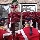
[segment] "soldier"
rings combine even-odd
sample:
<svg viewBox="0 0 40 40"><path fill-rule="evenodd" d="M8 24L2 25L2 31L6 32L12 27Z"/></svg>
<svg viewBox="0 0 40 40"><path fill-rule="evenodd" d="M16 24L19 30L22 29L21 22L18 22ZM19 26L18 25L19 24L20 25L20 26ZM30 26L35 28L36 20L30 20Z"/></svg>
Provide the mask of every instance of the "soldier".
<svg viewBox="0 0 40 40"><path fill-rule="evenodd" d="M0 40L12 40L12 35L11 35L12 34L11 31L8 30L7 26L8 27L7 25L4 26L5 20L4 20L5 18L0 18ZM7 37L6 37L7 36ZM6 38L5 37L6 37Z"/></svg>
<svg viewBox="0 0 40 40"><path fill-rule="evenodd" d="M7 25L7 23L5 23L4 26L4 30L7 31L3 34L3 38L6 40L12 40L13 39L12 30L11 32Z"/></svg>
<svg viewBox="0 0 40 40"><path fill-rule="evenodd" d="M4 19L0 18L0 40L3 40L3 34L7 32L4 30Z"/></svg>
<svg viewBox="0 0 40 40"><path fill-rule="evenodd" d="M31 21L30 23L28 22L32 19L28 18L28 20L26 17L26 23L24 28L20 30L14 32L19 33L16 35L16 39L21 40L39 40L39 34L37 29L30 26Z"/></svg>

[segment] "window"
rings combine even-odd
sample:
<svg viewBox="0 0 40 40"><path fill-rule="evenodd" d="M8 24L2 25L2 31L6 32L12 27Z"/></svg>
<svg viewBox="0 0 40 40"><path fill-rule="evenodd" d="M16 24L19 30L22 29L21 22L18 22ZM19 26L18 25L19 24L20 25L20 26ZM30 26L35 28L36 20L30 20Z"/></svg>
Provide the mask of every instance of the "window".
<svg viewBox="0 0 40 40"><path fill-rule="evenodd" d="M4 4L6 5L4 5L0 4L0 17L3 17L4 18L8 16L9 10L9 5Z"/></svg>
<svg viewBox="0 0 40 40"><path fill-rule="evenodd" d="M18 4L20 5L20 12L37 12L37 4L36 3L32 4L34 3L24 3L26 4L23 3Z"/></svg>

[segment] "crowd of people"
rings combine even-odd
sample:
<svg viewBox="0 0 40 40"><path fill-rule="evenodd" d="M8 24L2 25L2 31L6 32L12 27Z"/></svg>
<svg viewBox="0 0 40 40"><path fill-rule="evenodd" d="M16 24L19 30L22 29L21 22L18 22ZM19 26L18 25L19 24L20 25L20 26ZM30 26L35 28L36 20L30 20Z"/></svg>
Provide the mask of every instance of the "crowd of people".
<svg viewBox="0 0 40 40"><path fill-rule="evenodd" d="M15 31L15 24L14 23L16 22L15 20L16 20L16 16L15 19L12 16L15 16L15 12L16 12L15 8L17 8L17 5L16 6L15 5L14 6L12 5L12 7L11 7L11 13L10 13L10 16L8 15L8 18L9 20L8 20L8 24L5 23L3 25L1 25L3 22L2 20L0 25L0 40L40 40L40 30L37 29L32 26L33 22L32 22L32 19L30 17L29 18L25 18L25 26L22 29ZM17 17L18 18L17 21L20 21L18 20L20 18L20 16ZM14 7L16 7L14 8ZM14 9L13 8L14 8ZM14 13L14 14L13 13ZM19 14L18 15L19 15ZM18 18L19 17L19 18ZM8 25L9 24L9 25ZM8 27L9 26L9 27Z"/></svg>
<svg viewBox="0 0 40 40"><path fill-rule="evenodd" d="M25 24L24 28L21 29L17 31L16 30L14 35L13 33L8 27L6 23L4 24L6 25L1 25L0 28L0 40L40 40L40 31L33 27L32 25L33 23L32 24L32 19L30 18L26 18L25 20Z"/></svg>

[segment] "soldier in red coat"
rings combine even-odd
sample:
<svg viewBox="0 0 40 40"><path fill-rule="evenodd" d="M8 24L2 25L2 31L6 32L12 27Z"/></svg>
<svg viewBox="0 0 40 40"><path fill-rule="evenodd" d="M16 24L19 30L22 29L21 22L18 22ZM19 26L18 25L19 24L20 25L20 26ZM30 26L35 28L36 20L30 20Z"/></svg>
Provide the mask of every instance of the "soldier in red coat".
<svg viewBox="0 0 40 40"><path fill-rule="evenodd" d="M5 40L3 39L8 40L12 40L13 38L12 34L11 36L10 34L11 33L9 33L4 29L0 29L0 40ZM4 35L5 34L7 35Z"/></svg>
<svg viewBox="0 0 40 40"><path fill-rule="evenodd" d="M6 18L0 18L0 40L12 40L13 36L12 38L12 35L11 31L8 30L8 26L6 24L4 27L5 22L4 24L5 20L4 19ZM6 37L6 38L5 39L5 37Z"/></svg>
<svg viewBox="0 0 40 40"><path fill-rule="evenodd" d="M3 40L3 34L7 32L6 31L2 29L0 29L0 40Z"/></svg>
<svg viewBox="0 0 40 40"><path fill-rule="evenodd" d="M14 32L18 33L16 37L16 39L21 40L39 40L39 34L37 29L32 27L31 27L29 22L26 22L25 27L22 29ZM31 20L29 19L28 19L29 21Z"/></svg>
<svg viewBox="0 0 40 40"><path fill-rule="evenodd" d="M7 31L3 34L3 38L6 40L12 40L13 39L12 30L11 32L7 25L6 23L4 26L4 30Z"/></svg>

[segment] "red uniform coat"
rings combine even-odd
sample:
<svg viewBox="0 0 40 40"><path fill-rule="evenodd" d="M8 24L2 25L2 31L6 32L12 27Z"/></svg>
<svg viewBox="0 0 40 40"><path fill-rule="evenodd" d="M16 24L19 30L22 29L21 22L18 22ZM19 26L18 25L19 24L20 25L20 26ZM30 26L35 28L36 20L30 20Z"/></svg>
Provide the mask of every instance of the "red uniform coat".
<svg viewBox="0 0 40 40"><path fill-rule="evenodd" d="M39 34L37 29L33 28L32 29L32 35L30 35L30 27L27 27L23 28L23 30L25 34L28 38L28 40L39 40ZM25 40L21 33L19 34L15 37L19 37L15 39L21 40Z"/></svg>
<svg viewBox="0 0 40 40"><path fill-rule="evenodd" d="M13 39L13 35L10 35L5 37L7 40L12 40Z"/></svg>
<svg viewBox="0 0 40 40"><path fill-rule="evenodd" d="M0 29L0 40L3 40L3 34L7 32L2 29Z"/></svg>
<svg viewBox="0 0 40 40"><path fill-rule="evenodd" d="M0 40L4 40L5 38L3 38L3 34L7 33L8 32L2 29L0 29ZM6 38L8 40L12 40L13 36L11 35L7 37Z"/></svg>

